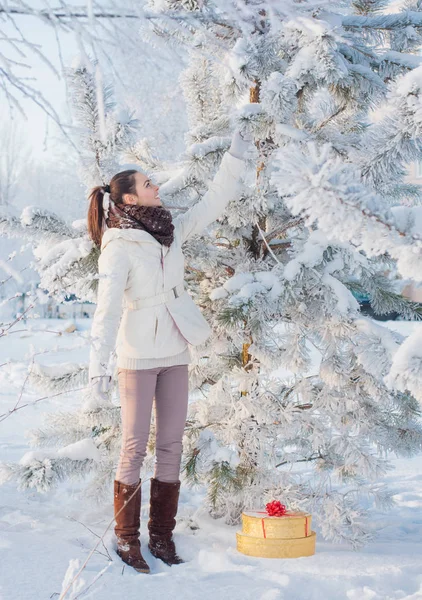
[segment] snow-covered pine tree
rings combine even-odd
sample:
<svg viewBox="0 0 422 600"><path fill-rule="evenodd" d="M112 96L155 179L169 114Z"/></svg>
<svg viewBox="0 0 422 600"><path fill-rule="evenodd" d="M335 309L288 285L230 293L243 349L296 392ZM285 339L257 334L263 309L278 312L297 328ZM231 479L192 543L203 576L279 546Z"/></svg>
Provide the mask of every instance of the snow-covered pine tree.
<svg viewBox="0 0 422 600"><path fill-rule="evenodd" d="M415 344L400 358L401 380L396 389L387 385L395 359L409 340L361 315L352 290L369 292L375 311L382 314L395 310L407 319L420 318L420 307L398 295L390 275L396 269L405 277L421 278L422 240L409 229L399 230L390 207L409 195L420 204L421 189L403 182L408 161L420 159L420 105L421 59L416 53L420 43L422 15L416 3L412 11L383 15L384 2L295 3L237 2L211 0L183 9L171 1L150 1L145 38L166 44L169 36L188 47L192 60L182 80L190 117L186 173L182 188L179 175L162 187L177 200L178 189L193 194L218 165L235 109L243 105L238 123L253 134L256 147L242 194L228 206L213 236L201 235L184 243L191 288L213 328L213 336L195 352L190 384L198 391L197 400L191 403L185 441L184 471L189 481L207 484L209 512L237 524L243 509L261 506L276 497L291 508L311 511L325 540L345 541L358 548L378 534L371 520L372 508L391 508L395 504L382 478L392 466L387 455L410 456L422 450L421 411L413 394L422 380L422 363Z"/></svg>

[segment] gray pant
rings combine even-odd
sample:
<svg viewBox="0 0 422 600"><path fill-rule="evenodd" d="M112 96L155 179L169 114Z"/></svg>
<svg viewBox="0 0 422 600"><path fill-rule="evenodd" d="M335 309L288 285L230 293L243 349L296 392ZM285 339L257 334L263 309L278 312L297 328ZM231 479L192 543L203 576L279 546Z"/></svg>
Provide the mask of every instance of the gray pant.
<svg viewBox="0 0 422 600"><path fill-rule="evenodd" d="M145 457L150 428L153 399L155 395L156 455L154 477L162 481L177 481L179 477L182 451L182 440L187 417L188 401L188 364L133 370L118 368L118 381L121 404L122 444L116 475L117 480L131 485L139 481L140 471Z"/></svg>

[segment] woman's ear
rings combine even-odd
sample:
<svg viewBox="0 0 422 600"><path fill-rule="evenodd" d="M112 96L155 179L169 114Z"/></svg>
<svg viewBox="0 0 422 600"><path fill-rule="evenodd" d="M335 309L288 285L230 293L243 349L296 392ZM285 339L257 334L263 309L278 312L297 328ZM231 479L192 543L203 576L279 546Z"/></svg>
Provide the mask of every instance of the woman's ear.
<svg viewBox="0 0 422 600"><path fill-rule="evenodd" d="M124 204L133 204L133 205L137 203L137 197L132 194L123 194L122 197Z"/></svg>

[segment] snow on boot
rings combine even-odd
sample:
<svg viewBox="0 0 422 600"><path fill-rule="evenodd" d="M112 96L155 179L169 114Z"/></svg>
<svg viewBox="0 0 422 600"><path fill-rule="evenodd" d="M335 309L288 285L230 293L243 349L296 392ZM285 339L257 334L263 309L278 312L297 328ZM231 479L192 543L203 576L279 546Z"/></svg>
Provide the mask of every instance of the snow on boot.
<svg viewBox="0 0 422 600"><path fill-rule="evenodd" d="M148 548L153 556L162 560L168 565L178 564L186 562L177 555L172 533L176 523L175 517L177 512L180 487L180 481L174 482L164 482L155 478L151 478L150 511L150 517L148 522L149 536Z"/></svg>
<svg viewBox="0 0 422 600"><path fill-rule="evenodd" d="M140 519L141 497L141 478L138 483L131 485L115 480L114 483L114 511L116 524L115 528L115 532L117 540L117 554L124 562L139 572L145 573L149 573L150 569L142 555L140 541ZM132 499L128 500L136 489L139 484L139 487ZM122 507L120 514L117 514Z"/></svg>

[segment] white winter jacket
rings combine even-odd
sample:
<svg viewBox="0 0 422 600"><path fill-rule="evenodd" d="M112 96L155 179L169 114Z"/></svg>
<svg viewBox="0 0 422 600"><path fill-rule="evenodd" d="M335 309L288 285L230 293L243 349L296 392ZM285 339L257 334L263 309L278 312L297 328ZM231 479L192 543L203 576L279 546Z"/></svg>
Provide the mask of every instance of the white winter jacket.
<svg viewBox="0 0 422 600"><path fill-rule="evenodd" d="M226 206L237 194L240 180L245 168L245 161L232 155L227 151L223 157L218 171L203 198L187 211L173 219L174 229L174 240L170 247L162 245L151 235L144 230L111 228L106 230L103 235L99 260L99 279L96 308L91 329L91 345L89 369L89 377L100 375L113 375L113 351L117 356L117 367L121 358L160 358L175 355L185 350L188 344L196 345L202 343L209 337L211 330L205 318L184 287L184 257L181 246L190 236L199 233L222 214Z"/></svg>

